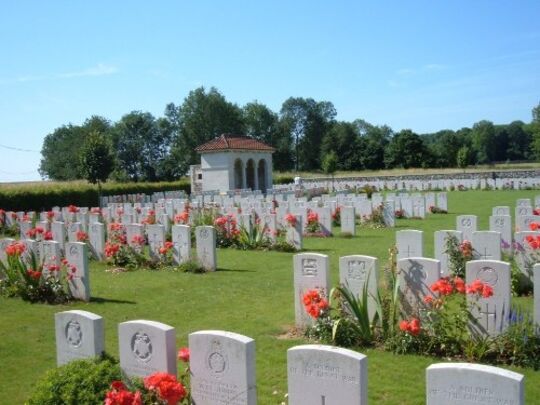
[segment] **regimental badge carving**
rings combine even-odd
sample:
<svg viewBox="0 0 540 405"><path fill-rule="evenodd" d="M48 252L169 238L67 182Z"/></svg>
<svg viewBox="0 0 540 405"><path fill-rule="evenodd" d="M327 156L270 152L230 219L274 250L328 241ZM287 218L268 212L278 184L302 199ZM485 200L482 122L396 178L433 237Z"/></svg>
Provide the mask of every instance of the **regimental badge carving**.
<svg viewBox="0 0 540 405"><path fill-rule="evenodd" d="M352 260L348 262L348 270L347 268L348 278L349 278L362 281L366 279L367 275L366 263L365 261L357 260Z"/></svg>
<svg viewBox="0 0 540 405"><path fill-rule="evenodd" d="M69 254L75 257L78 257L79 255L79 248L76 246L71 245L70 248Z"/></svg>
<svg viewBox="0 0 540 405"><path fill-rule="evenodd" d="M496 227L503 227L505 223L505 220L502 218L496 218L494 222Z"/></svg>
<svg viewBox="0 0 540 405"><path fill-rule="evenodd" d="M210 233L208 229L204 228L200 230L200 238L204 239L208 239L210 235Z"/></svg>
<svg viewBox="0 0 540 405"><path fill-rule="evenodd" d="M480 269L479 269L477 273L477 277L476 278L481 280L483 282L493 287L497 284L498 280L498 276L496 272L493 268L488 267L484 267Z"/></svg>
<svg viewBox="0 0 540 405"><path fill-rule="evenodd" d="M218 378L224 375L228 367L228 358L224 352L221 343L217 340L212 341L210 349L206 358L206 367L214 377Z"/></svg>
<svg viewBox="0 0 540 405"><path fill-rule="evenodd" d="M141 332L136 332L133 336L131 340L131 346L132 352L138 361L147 362L151 359L152 355L153 348L151 340L149 336L145 333Z"/></svg>
<svg viewBox="0 0 540 405"><path fill-rule="evenodd" d="M66 340L71 347L76 348L80 347L82 343L83 336L82 329L80 325L77 321L73 320L66 324L65 332Z"/></svg>
<svg viewBox="0 0 540 405"><path fill-rule="evenodd" d="M471 218L462 218L461 221L461 225L465 227L470 227L472 225L472 221Z"/></svg>
<svg viewBox="0 0 540 405"><path fill-rule="evenodd" d="M313 277L317 276L318 271L317 260L315 259L302 259L302 275L308 277Z"/></svg>

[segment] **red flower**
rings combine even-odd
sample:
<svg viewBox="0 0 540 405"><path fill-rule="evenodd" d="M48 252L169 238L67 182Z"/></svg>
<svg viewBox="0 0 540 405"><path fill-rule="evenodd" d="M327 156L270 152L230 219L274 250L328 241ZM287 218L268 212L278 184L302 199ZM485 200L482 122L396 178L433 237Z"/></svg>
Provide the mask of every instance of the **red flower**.
<svg viewBox="0 0 540 405"><path fill-rule="evenodd" d="M426 295L423 299L424 303L428 304L432 304L434 300L433 296L429 295Z"/></svg>
<svg viewBox="0 0 540 405"><path fill-rule="evenodd" d="M465 294L466 290L466 286L464 281L463 279L459 277L455 277L453 281L454 285L455 288L458 293Z"/></svg>
<svg viewBox="0 0 540 405"><path fill-rule="evenodd" d="M107 242L105 246L105 254L107 257L111 257L115 255L119 250L120 249L120 245L116 243L111 243Z"/></svg>
<svg viewBox="0 0 540 405"><path fill-rule="evenodd" d="M408 321L404 320L403 320L399 323L399 327L401 331L406 332L408 331L409 325Z"/></svg>
<svg viewBox="0 0 540 405"><path fill-rule="evenodd" d="M537 231L540 227L540 223L538 222L531 222L529 225L530 230L533 231Z"/></svg>
<svg viewBox="0 0 540 405"><path fill-rule="evenodd" d="M452 294L453 290L453 286L452 285L447 278L441 278L430 287L431 291L438 293L442 295L448 295Z"/></svg>
<svg viewBox="0 0 540 405"><path fill-rule="evenodd" d="M307 313L312 317L316 319L324 313L329 307L328 301L322 297L320 292L314 288L313 290L309 290L302 296L304 306Z"/></svg>
<svg viewBox="0 0 540 405"><path fill-rule="evenodd" d="M142 396L140 390L133 393L127 390L124 384L120 381L114 381L111 385L111 390L106 393L104 404L107 405L142 405Z"/></svg>
<svg viewBox="0 0 540 405"><path fill-rule="evenodd" d="M217 226L224 227L227 222L227 218L223 216L222 216L215 219L214 224Z"/></svg>
<svg viewBox="0 0 540 405"><path fill-rule="evenodd" d="M76 236L77 241L81 242L85 242L88 241L88 235L86 232L82 231L77 231Z"/></svg>
<svg viewBox="0 0 540 405"><path fill-rule="evenodd" d="M492 296L493 294L493 288L487 284L483 283L480 279L475 279L470 285L466 287L466 290L467 294L476 294L483 297L484 298L488 298Z"/></svg>
<svg viewBox="0 0 540 405"><path fill-rule="evenodd" d="M420 321L416 318L412 318L411 321L402 320L399 325L400 330L413 336L417 336L421 331L421 326Z"/></svg>
<svg viewBox="0 0 540 405"><path fill-rule="evenodd" d="M186 396L186 391L182 384L177 380L175 376L167 373L160 373L158 372L144 378L144 384L147 389L156 391L161 399L167 402L168 405L175 405Z"/></svg>
<svg viewBox="0 0 540 405"><path fill-rule="evenodd" d="M46 215L48 220L52 220L53 219L55 215L54 211L48 211Z"/></svg>
<svg viewBox="0 0 540 405"><path fill-rule="evenodd" d="M290 226L294 227L296 224L297 220L295 215L288 213L290 214L285 215L285 220Z"/></svg>
<svg viewBox="0 0 540 405"><path fill-rule="evenodd" d="M79 212L79 208L77 206L73 205L69 205L67 208L69 213L75 213Z"/></svg>
<svg viewBox="0 0 540 405"><path fill-rule="evenodd" d="M178 352L178 359L184 362L189 362L190 358L190 352L188 347L182 347L184 348L180 348Z"/></svg>
<svg viewBox="0 0 540 405"><path fill-rule="evenodd" d="M23 242L17 241L18 242L13 242L5 248L6 255L11 256L19 256L26 250L26 246Z"/></svg>
<svg viewBox="0 0 540 405"><path fill-rule="evenodd" d="M46 231L43 236L43 239L46 240L52 240L53 238L53 233L50 231Z"/></svg>
<svg viewBox="0 0 540 405"><path fill-rule="evenodd" d="M35 280L39 280L41 278L42 272L38 271L34 271L33 269L28 269L26 272L29 277Z"/></svg>
<svg viewBox="0 0 540 405"><path fill-rule="evenodd" d="M175 215L174 219L175 223L180 224L185 224L188 222L189 218L189 212L188 210L184 210L182 213Z"/></svg>
<svg viewBox="0 0 540 405"><path fill-rule="evenodd" d="M307 220L309 224L318 223L319 218L317 213L310 210L307 216Z"/></svg>
<svg viewBox="0 0 540 405"><path fill-rule="evenodd" d="M136 234L136 235L133 236L131 242L134 244L140 245L140 246L144 245L145 242L145 238L141 235Z"/></svg>

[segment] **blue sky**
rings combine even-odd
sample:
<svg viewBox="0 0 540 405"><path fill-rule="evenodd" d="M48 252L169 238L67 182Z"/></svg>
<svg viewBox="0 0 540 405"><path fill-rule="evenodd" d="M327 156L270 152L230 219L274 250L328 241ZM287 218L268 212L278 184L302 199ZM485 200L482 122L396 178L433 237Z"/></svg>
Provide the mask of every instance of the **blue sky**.
<svg viewBox="0 0 540 405"><path fill-rule="evenodd" d="M90 1L74 0L36 1L0 2L0 182L39 179L38 169L43 138L57 127L69 123L79 124L94 113L115 120L133 110L148 111L159 117L168 101L180 104L189 91L199 86L215 86L231 101L241 105L256 99L278 112L283 101L291 95L333 101L341 120L361 118L378 125L387 124L395 130L409 128L419 133L470 126L482 119L504 124L516 120L530 121L532 108L540 102L540 1L290 1Z"/></svg>

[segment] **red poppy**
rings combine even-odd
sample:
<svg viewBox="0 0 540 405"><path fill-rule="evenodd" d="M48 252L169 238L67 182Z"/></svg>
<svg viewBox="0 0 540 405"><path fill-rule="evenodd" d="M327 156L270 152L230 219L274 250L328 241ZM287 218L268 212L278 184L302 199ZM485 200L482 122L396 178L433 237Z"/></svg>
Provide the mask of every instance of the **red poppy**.
<svg viewBox="0 0 540 405"><path fill-rule="evenodd" d="M190 358L190 351L188 347L183 347L179 349L178 354L178 359L184 362L189 362Z"/></svg>

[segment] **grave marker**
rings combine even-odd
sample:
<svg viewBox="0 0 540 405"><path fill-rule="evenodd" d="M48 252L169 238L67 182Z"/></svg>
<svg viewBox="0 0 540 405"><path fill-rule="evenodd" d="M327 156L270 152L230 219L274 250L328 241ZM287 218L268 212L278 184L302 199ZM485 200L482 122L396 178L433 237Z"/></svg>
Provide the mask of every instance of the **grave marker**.
<svg viewBox="0 0 540 405"><path fill-rule="evenodd" d="M355 211L354 207L344 206L340 210L341 232L344 233L349 233L354 236L356 234L356 230Z"/></svg>
<svg viewBox="0 0 540 405"><path fill-rule="evenodd" d="M375 257L359 255L352 255L348 256L340 257L339 262L339 266L340 284L348 288L356 298L363 297L364 287L367 283L368 303L368 311L370 319L373 319L376 312L376 303L373 297L377 297L378 287L378 261Z"/></svg>
<svg viewBox="0 0 540 405"><path fill-rule="evenodd" d="M295 322L297 327L302 328L312 325L314 321L305 310L303 302L303 296L307 290L313 289L317 289L321 291L323 295L329 294L329 256L316 253L295 254L293 258L294 274L295 310Z"/></svg>
<svg viewBox="0 0 540 405"><path fill-rule="evenodd" d="M105 351L104 332L104 321L102 317L90 312L79 310L63 311L55 314L55 330L56 340L57 362L58 366L68 363L73 360L96 357L101 355Z"/></svg>
<svg viewBox="0 0 540 405"><path fill-rule="evenodd" d="M499 232L491 231L477 231L472 233L471 242L473 249L473 256L474 260L501 260L501 235Z"/></svg>
<svg viewBox="0 0 540 405"><path fill-rule="evenodd" d="M402 311L407 319L412 316L424 319L423 312L429 308L423 299L426 295L434 296L429 287L440 279L440 261L433 259L418 257L410 257L404 259L398 260L397 264L398 270L399 290L401 298Z"/></svg>
<svg viewBox="0 0 540 405"><path fill-rule="evenodd" d="M214 227L210 226L199 226L195 228L196 240L196 245L197 257L201 265L208 271L215 271L217 267L216 248L216 232Z"/></svg>
<svg viewBox="0 0 540 405"><path fill-rule="evenodd" d="M397 260L409 257L423 257L423 231L415 230L405 230L401 231L396 231L396 246L398 250L397 256Z"/></svg>
<svg viewBox="0 0 540 405"><path fill-rule="evenodd" d="M303 345L293 347L287 351L288 385L288 395L289 405L323 405L344 404L366 405L368 401L367 396L367 357L360 353L346 349L323 345Z"/></svg>
<svg viewBox="0 0 540 405"><path fill-rule="evenodd" d="M457 405L492 404L524 405L524 376L520 374L500 368L486 365L465 363L438 363L430 365L426 370L426 405Z"/></svg>
<svg viewBox="0 0 540 405"><path fill-rule="evenodd" d="M489 335L494 336L503 332L508 327L508 318L511 307L510 270L510 265L504 262L489 260L476 260L467 262L466 267L466 282L468 286L476 280L479 280L488 285L493 289L493 295L487 298L479 297L467 294L471 315L476 321L470 323L470 328L473 333L481 335Z"/></svg>
<svg viewBox="0 0 540 405"><path fill-rule="evenodd" d="M86 243L78 242L67 242L65 246L65 255L69 265L75 266L75 272L68 268L68 285L71 293L74 298L88 302L90 299L90 285L89 278L88 255Z"/></svg>
<svg viewBox="0 0 540 405"><path fill-rule="evenodd" d="M450 230L442 230L440 231L436 231L435 234L434 253L435 259L439 260L441 264L441 277L445 277L450 275L450 261L448 253L445 253L447 249L447 241L449 237L453 237L457 238L459 244L462 242L462 234L460 231Z"/></svg>
<svg viewBox="0 0 540 405"><path fill-rule="evenodd" d="M143 320L136 320L120 323L118 327L119 339L120 367L127 376L144 377L157 372L164 372L172 374L176 376L177 372L175 338L175 329L168 325L159 322Z"/></svg>
<svg viewBox="0 0 540 405"><path fill-rule="evenodd" d="M257 405L255 361L255 341L248 337L230 332L209 330L194 332L189 335L191 386L192 401L198 405L226 404L235 405Z"/></svg>
<svg viewBox="0 0 540 405"><path fill-rule="evenodd" d="M472 235L473 232L477 231L477 215L462 215L456 217L456 229L462 233L463 240L471 241Z"/></svg>
<svg viewBox="0 0 540 405"><path fill-rule="evenodd" d="M173 225L172 228L173 255L174 260L176 264L181 264L190 260L191 256L191 227L187 225Z"/></svg>

